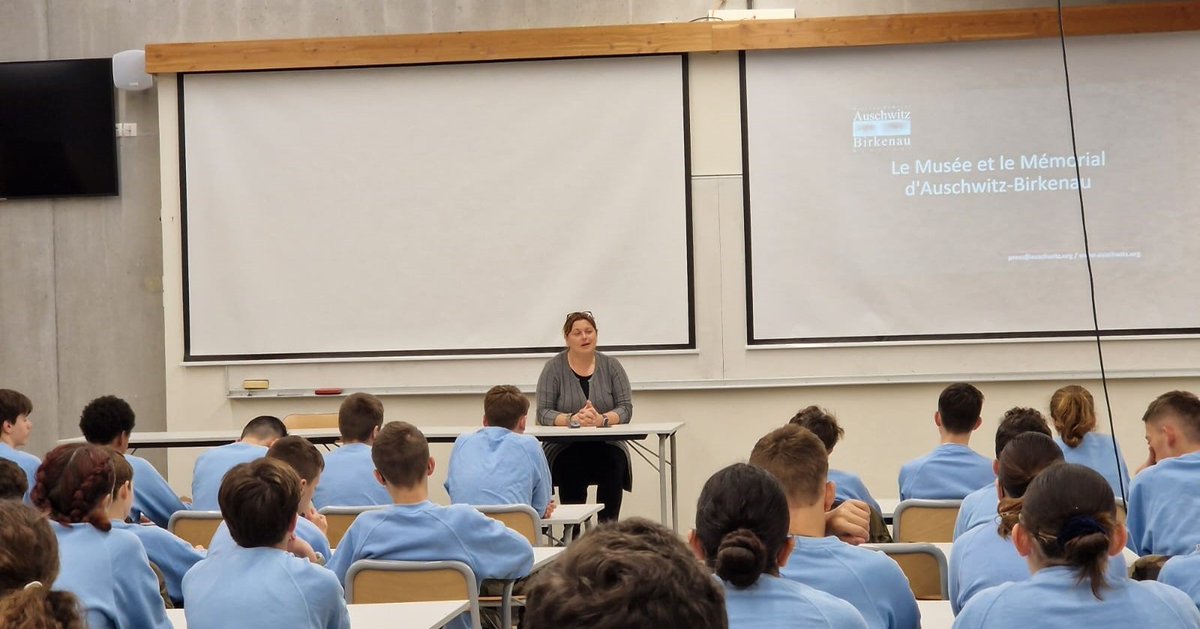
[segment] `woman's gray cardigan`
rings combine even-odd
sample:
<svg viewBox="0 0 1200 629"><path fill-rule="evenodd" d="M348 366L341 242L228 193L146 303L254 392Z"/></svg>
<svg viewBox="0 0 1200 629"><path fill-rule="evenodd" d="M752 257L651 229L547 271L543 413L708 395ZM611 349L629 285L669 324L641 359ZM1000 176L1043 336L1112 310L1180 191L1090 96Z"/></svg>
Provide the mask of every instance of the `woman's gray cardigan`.
<svg viewBox="0 0 1200 629"><path fill-rule="evenodd" d="M622 366L616 359L599 352L595 353L595 369L589 384L589 395L585 397L578 379L569 366L566 349L547 361L538 380L536 393L537 405L537 422L542 425L553 425L557 415L561 413L574 413L583 408L589 399L599 413L615 412L623 425L631 421L633 410L631 388L628 378ZM631 463L628 448L624 441L606 442L624 450L626 462L624 490L631 491L632 485ZM558 455L571 444L561 442L547 442L544 447L551 470Z"/></svg>

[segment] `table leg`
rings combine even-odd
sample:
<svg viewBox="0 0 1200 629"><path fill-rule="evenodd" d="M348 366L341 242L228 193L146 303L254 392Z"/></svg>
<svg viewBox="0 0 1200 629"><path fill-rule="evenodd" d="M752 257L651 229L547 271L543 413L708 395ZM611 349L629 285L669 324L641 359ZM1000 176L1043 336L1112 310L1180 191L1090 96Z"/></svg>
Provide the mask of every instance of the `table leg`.
<svg viewBox="0 0 1200 629"><path fill-rule="evenodd" d="M670 434L670 454L671 486L672 518L672 528L677 534L679 530L677 488L677 463L676 433ZM666 465L665 460L662 464Z"/></svg>
<svg viewBox="0 0 1200 629"><path fill-rule="evenodd" d="M668 508L667 501L667 481L666 458L666 442L667 436L660 434L658 438L659 479L660 489L660 521L664 526L667 525L667 512Z"/></svg>

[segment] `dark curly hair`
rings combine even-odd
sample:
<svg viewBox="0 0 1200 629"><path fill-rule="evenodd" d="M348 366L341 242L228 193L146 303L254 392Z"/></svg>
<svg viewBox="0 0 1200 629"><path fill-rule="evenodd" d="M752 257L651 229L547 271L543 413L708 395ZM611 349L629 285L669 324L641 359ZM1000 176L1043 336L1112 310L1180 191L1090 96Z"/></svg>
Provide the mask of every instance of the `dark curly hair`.
<svg viewBox="0 0 1200 629"><path fill-rule="evenodd" d="M106 395L94 399L85 406L82 412L79 425L83 435L88 442L99 445L108 445L122 435L131 433L135 424L135 416L134 412L128 403L122 399L111 395Z"/></svg>

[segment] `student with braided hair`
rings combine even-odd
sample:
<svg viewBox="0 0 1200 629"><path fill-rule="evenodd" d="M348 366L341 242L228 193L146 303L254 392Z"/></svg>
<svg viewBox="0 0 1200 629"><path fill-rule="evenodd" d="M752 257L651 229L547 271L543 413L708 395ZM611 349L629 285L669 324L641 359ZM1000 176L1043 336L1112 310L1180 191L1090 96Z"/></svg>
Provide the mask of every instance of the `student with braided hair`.
<svg viewBox="0 0 1200 629"><path fill-rule="evenodd" d="M1200 627L1200 612L1183 592L1158 582L1111 578L1107 568L1111 558L1121 554L1126 541L1126 529L1118 520L1113 491L1103 476L1084 466L1064 463L1050 466L1033 479L1023 497L1020 514L1011 534L1018 553L1025 558L1032 576L1024 581L1009 583L980 592L966 606L953 623L955 628L1024 629L1031 627L1150 627L1164 629Z"/></svg>
<svg viewBox="0 0 1200 629"><path fill-rule="evenodd" d="M170 626L159 591L157 578L150 566L143 545L133 533L113 528L106 513L115 483L115 473L110 456L105 448L89 444L68 444L56 448L47 454L38 470L36 485L31 496L34 506L46 513L58 542L62 569L56 588L74 593L82 602L90 629L150 629Z"/></svg>
<svg viewBox="0 0 1200 629"><path fill-rule="evenodd" d="M1077 385L1069 385L1056 390L1050 401L1050 410L1055 430L1060 436L1055 440L1062 449L1066 462L1084 465L1102 474L1110 484L1116 496L1122 496L1122 488L1127 493L1130 485L1129 471L1120 449L1115 444L1111 435L1096 432L1096 417L1094 400L1089 390Z"/></svg>
<svg viewBox="0 0 1200 629"><path fill-rule="evenodd" d="M724 587L730 629L771 629L789 627L828 627L838 629L867 629L861 614L849 603L812 587L780 577L780 568L787 563L795 543L789 536L790 513L784 489L768 471L739 462L720 470L705 483L698 501L695 529L689 540L695 555L712 568Z"/></svg>
<svg viewBox="0 0 1200 629"><path fill-rule="evenodd" d="M18 500L2 500L0 504L0 627L85 629L78 599L71 593L50 590L59 574L58 545L55 536L45 518Z"/></svg>

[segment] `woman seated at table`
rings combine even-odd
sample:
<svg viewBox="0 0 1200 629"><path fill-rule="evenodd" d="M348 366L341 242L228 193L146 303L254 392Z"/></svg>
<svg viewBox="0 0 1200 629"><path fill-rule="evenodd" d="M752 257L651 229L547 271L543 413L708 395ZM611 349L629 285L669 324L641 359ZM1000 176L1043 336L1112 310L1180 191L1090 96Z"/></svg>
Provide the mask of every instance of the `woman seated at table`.
<svg viewBox="0 0 1200 629"><path fill-rule="evenodd" d="M537 384L537 421L542 425L581 427L607 427L630 422L632 415L632 399L629 381L623 368L616 359L596 351L597 327L591 312L573 312L568 315L562 328L567 348L549 360L543 369ZM563 504L585 503L588 485L597 484L597 499L606 506L598 515L600 522L618 520L624 490L631 490L632 478L628 447L624 442L583 441L571 443L546 443L545 448L553 479Z"/></svg>

